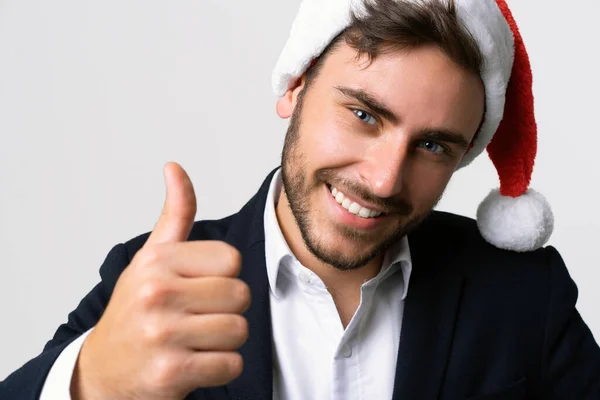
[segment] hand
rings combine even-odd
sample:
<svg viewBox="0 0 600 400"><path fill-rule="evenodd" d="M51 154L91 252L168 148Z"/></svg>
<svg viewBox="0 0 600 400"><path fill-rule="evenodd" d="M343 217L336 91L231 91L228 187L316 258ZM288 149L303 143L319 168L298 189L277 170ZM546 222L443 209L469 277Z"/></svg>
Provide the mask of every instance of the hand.
<svg viewBox="0 0 600 400"><path fill-rule="evenodd" d="M105 311L97 325L84 342L78 360L71 386L72 398L85 400L106 399L181 399L196 388L224 385L241 375L244 361L236 350L246 341L248 333L247 322L241 314L250 305L250 287L235 277L240 273L241 257L238 251L224 242L208 241L186 242L194 221L196 210L196 198L192 184L186 172L177 164L169 163L164 168L167 193L162 213L144 247L138 251L119 279Z"/></svg>

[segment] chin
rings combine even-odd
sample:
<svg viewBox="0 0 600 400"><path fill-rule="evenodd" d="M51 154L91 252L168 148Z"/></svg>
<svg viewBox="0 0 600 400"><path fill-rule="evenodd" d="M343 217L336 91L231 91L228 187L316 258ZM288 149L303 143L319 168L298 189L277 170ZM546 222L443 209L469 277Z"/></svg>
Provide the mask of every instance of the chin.
<svg viewBox="0 0 600 400"><path fill-rule="evenodd" d="M366 238L363 232L352 230L345 230L331 225L326 228L319 226L313 226L311 230L304 239L306 245L313 255L323 262L339 270L351 270L359 268L365 265L386 249L385 238L381 236ZM315 232L326 232L321 235Z"/></svg>
<svg viewBox="0 0 600 400"><path fill-rule="evenodd" d="M379 243L366 242L361 240L354 240L345 236L338 236L322 242L321 247L326 249L332 253L342 255L353 258L360 258L375 251L379 247Z"/></svg>

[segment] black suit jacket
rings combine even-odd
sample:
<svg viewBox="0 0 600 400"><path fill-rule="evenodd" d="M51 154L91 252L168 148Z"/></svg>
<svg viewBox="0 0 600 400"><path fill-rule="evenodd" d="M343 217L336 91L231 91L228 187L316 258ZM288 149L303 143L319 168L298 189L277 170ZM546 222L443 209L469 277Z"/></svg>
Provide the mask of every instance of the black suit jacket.
<svg viewBox="0 0 600 400"><path fill-rule="evenodd" d="M393 395L394 400L457 399L600 399L600 349L576 309L577 289L557 251L551 247L523 254L500 250L486 243L481 237L473 220L435 211L409 237L413 269L405 306ZM245 360L244 374L227 386L195 390L187 399L242 400L264 400L272 398L272 353L269 290L265 263L263 215L271 173L258 192L238 213L221 220L195 222L189 240L224 240L239 249L243 260L240 278L251 287L253 302L245 314L249 324L250 337L240 350ZM41 354L21 367L0 384L0 399L37 399L49 371L62 349L98 322L120 275L147 238L146 234L113 247L100 269L101 281L69 315L68 322L60 326Z"/></svg>

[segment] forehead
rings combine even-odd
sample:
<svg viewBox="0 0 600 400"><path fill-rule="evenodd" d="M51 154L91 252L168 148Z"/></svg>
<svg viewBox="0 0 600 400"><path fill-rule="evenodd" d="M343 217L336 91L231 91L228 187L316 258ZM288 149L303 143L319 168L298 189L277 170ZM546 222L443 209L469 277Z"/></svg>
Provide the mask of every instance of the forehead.
<svg viewBox="0 0 600 400"><path fill-rule="evenodd" d="M324 63L317 79L325 90L332 90L337 86L344 86L364 90L372 94L402 116L409 116L415 113L425 116L438 115L438 120L420 122L425 123L435 123L446 122L454 118L457 114L472 115L478 122L483 112L484 96L483 84L478 76L455 63L436 46L432 45L391 52L379 55L370 61L368 56L357 57L357 52L343 42L330 53Z"/></svg>

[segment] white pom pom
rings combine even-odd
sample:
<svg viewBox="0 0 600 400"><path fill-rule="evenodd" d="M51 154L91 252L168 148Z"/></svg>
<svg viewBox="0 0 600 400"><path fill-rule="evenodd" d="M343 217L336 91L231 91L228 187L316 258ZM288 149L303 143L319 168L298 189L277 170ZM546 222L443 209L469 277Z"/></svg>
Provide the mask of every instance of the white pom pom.
<svg viewBox="0 0 600 400"><path fill-rule="evenodd" d="M552 233L554 225L554 218L549 203L542 195L531 189L516 198L504 196L496 189L491 192L480 205L477 212L477 221L480 232L486 241L499 248L521 252L536 250L544 245L548 240Z"/></svg>

